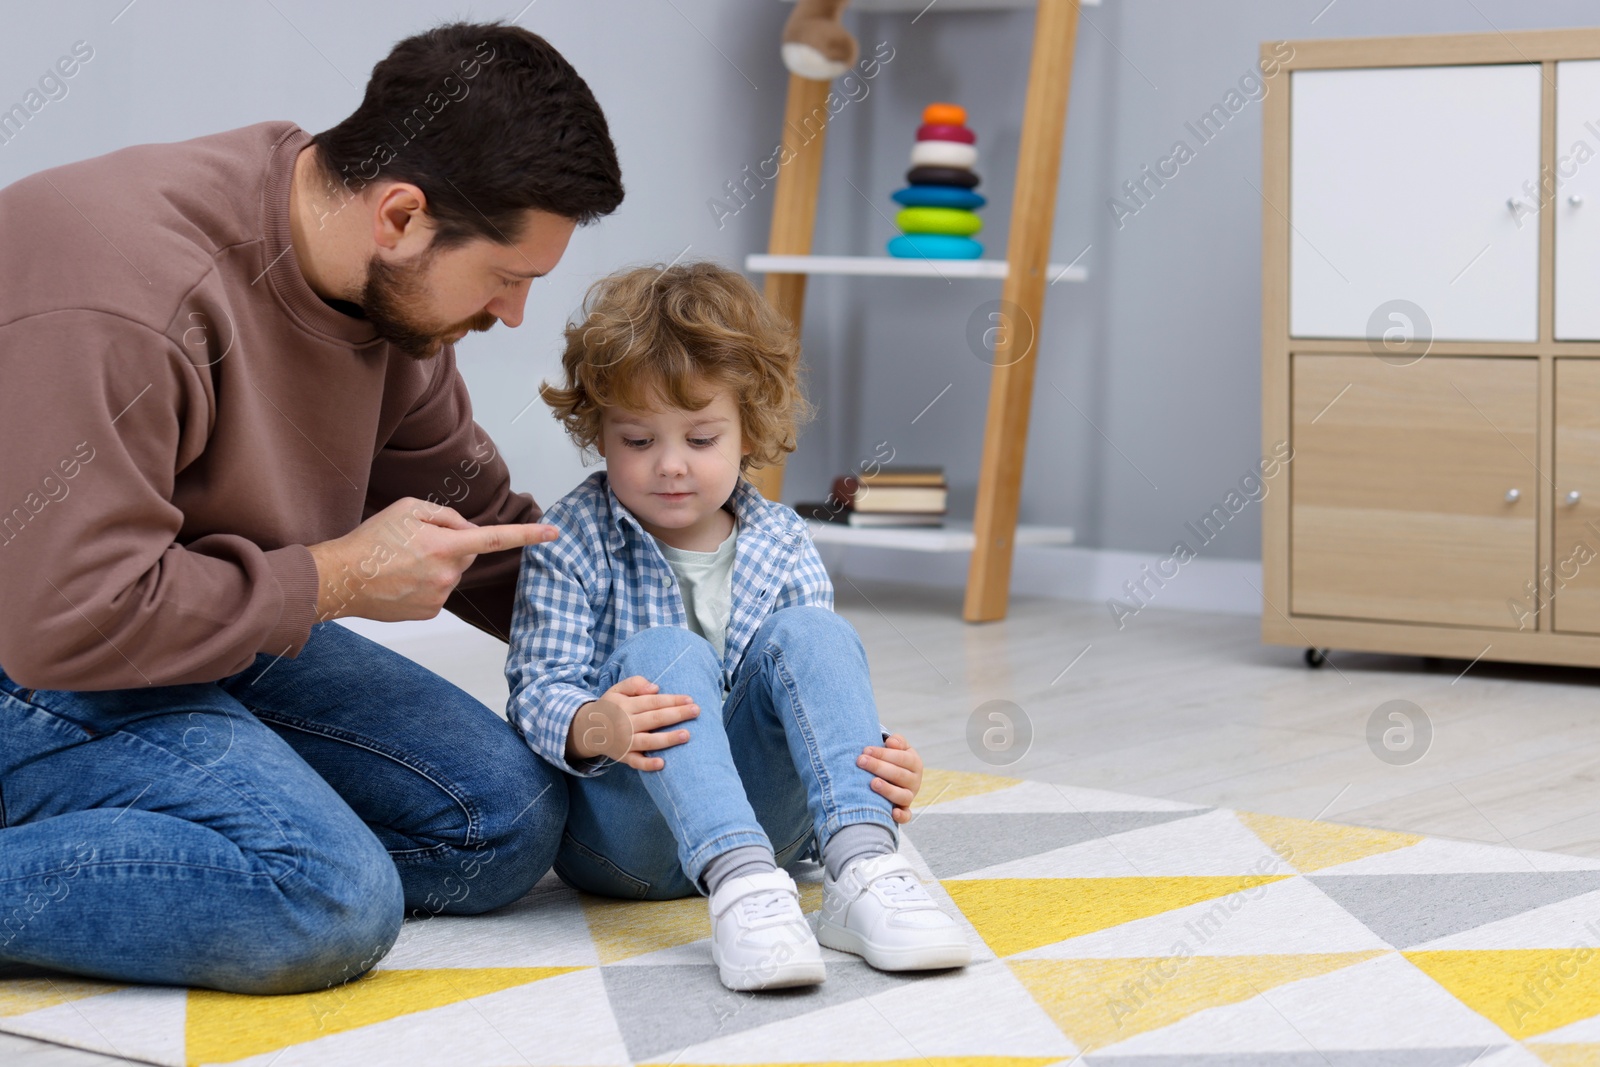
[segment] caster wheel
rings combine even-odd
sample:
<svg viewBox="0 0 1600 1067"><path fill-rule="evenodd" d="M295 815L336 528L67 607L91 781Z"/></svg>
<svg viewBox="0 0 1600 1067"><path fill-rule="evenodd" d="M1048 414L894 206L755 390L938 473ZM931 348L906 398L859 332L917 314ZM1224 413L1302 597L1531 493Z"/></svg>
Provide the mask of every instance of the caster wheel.
<svg viewBox="0 0 1600 1067"><path fill-rule="evenodd" d="M1315 669L1321 668L1326 662L1326 658L1322 650L1315 648L1307 648L1304 655L1305 662L1308 668Z"/></svg>

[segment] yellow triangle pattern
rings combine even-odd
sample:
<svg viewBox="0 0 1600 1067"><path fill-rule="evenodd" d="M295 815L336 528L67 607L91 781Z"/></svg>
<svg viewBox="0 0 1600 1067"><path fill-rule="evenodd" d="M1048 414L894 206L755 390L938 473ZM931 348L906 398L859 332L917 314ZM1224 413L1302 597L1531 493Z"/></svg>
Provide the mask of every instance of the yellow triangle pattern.
<svg viewBox="0 0 1600 1067"><path fill-rule="evenodd" d="M187 1062L192 1065L229 1062L499 991L582 969L575 967L542 967L534 968L454 968L415 970L380 970L338 987L301 994L254 996L191 988L188 993L185 1040Z"/></svg>
<svg viewBox="0 0 1600 1067"><path fill-rule="evenodd" d="M1240 1003L1272 988L1350 967L1389 951L1210 957L1179 956L1100 959L1015 959L1016 954L1283 880L1284 875L1206 877L954 879L941 883L961 910L1051 1020L1083 1051L1101 1050L1136 1035L1165 1028L1206 1009ZM343 986L311 993L259 998L206 990L173 991L186 999L185 1058L190 1065L229 1063L585 969L564 966L379 970ZM1403 952L1410 962L1453 996L1504 1030L1551 1067L1600 1063L1600 1043L1537 1042L1574 1022L1600 1016L1600 948L1557 948ZM578 894L600 962L608 964L703 940L711 934L702 898L656 902L619 901ZM1236 811L1234 815L1297 872L1310 872L1417 845L1421 836ZM120 984L67 977L0 980L0 1027L5 1020L128 988ZM1023 780L929 768L925 773L918 808L1015 788ZM1053 1067L1060 1059L973 1055L862 1062L786 1063L769 1067ZM821 885L801 884L803 911L820 909Z"/></svg>
<svg viewBox="0 0 1600 1067"><path fill-rule="evenodd" d="M1523 1046L1540 1057L1542 1061L1552 1067L1591 1067L1600 1061L1600 1044L1545 1044L1531 1043Z"/></svg>
<svg viewBox="0 0 1600 1067"><path fill-rule="evenodd" d="M1576 948L1404 952L1406 958L1469 1007L1493 1021L1514 1038L1527 1038L1600 1013L1600 949Z"/></svg>
<svg viewBox="0 0 1600 1067"><path fill-rule="evenodd" d="M648 901L610 899L585 893L580 895L583 911L601 964L607 964L709 938L711 934L707 901L701 896L672 900ZM822 885L808 882L798 884L802 911L809 914L821 908Z"/></svg>
<svg viewBox="0 0 1600 1067"><path fill-rule="evenodd" d="M913 809L926 807L936 804L999 791L1013 787L1022 783L1022 779L967 772L929 768L925 768L921 786Z"/></svg>
<svg viewBox="0 0 1600 1067"><path fill-rule="evenodd" d="M1241 1002L1275 986L1328 973L1383 954L1383 949L1349 953L1208 957L1200 956L1059 960L1011 960L1008 965L1051 1019L1082 1051L1092 1051L1171 1024L1204 1009Z"/></svg>
<svg viewBox="0 0 1600 1067"><path fill-rule="evenodd" d="M817 1061L764 1064L724 1064L708 1065L684 1064L673 1061L669 1063L644 1064L639 1067L1044 1067L1067 1062L1058 1057L1039 1058L973 1055L948 1057L935 1056L910 1059L859 1061Z"/></svg>
<svg viewBox="0 0 1600 1067"><path fill-rule="evenodd" d="M1414 845L1423 840L1422 836L1338 824L1235 811L1236 818L1259 837L1286 863L1303 873L1313 871Z"/></svg>
<svg viewBox="0 0 1600 1067"><path fill-rule="evenodd" d="M941 884L996 954L1004 957L1276 881L1289 876L1138 877L947 880Z"/></svg>
<svg viewBox="0 0 1600 1067"><path fill-rule="evenodd" d="M118 985L63 977L55 978L33 978L10 980L0 986L0 1018L21 1015L66 1003L113 992L126 987Z"/></svg>

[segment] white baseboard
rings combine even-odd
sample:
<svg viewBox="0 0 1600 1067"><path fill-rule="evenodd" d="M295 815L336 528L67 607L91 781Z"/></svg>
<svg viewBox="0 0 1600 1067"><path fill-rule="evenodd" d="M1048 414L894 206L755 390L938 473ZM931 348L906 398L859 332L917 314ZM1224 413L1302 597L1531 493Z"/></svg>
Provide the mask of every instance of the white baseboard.
<svg viewBox="0 0 1600 1067"><path fill-rule="evenodd" d="M1175 576L1161 579L1158 565L1167 559L1164 555L1079 547L1055 548L1016 548L1010 584L1012 595L1039 596L1102 603L1116 597L1132 610L1142 603L1157 608L1260 616L1261 561L1196 558L1178 567ZM916 552L852 546L818 546L837 586L840 576L962 588L966 582L969 554ZM1145 586L1137 601L1123 587L1127 581ZM1171 572L1175 564L1167 560L1166 569Z"/></svg>
<svg viewBox="0 0 1600 1067"><path fill-rule="evenodd" d="M1113 597L1131 609L1141 605L1124 590L1124 582L1143 582L1148 593L1140 594L1144 604L1156 608L1247 615L1260 615L1261 566L1260 561L1196 558L1184 564L1160 586L1146 576L1145 567L1158 576L1157 564L1165 557L1109 549L1021 547L1015 551L1011 582L1012 595L1041 596L1104 604ZM968 559L967 553L933 553L838 545L818 545L837 587L845 576L861 580L881 580L959 588L966 584ZM448 612L442 612L433 619L390 624L355 617L336 620L359 633L386 646L482 633Z"/></svg>

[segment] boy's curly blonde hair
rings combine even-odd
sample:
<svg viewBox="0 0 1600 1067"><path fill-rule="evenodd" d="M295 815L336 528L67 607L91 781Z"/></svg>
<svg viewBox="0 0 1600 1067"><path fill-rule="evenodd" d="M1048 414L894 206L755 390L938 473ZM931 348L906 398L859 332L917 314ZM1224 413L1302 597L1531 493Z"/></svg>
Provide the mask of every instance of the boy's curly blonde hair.
<svg viewBox="0 0 1600 1067"><path fill-rule="evenodd" d="M814 414L801 389L800 346L794 330L743 275L708 260L670 265L657 264L619 271L592 284L586 294L581 321L566 326L563 360L565 387L542 382L539 393L579 447L591 455L601 435L603 407L656 412L664 404L687 410L704 409L717 386L729 386L737 403L743 440L752 450L741 458L740 472L777 463L796 447L796 429Z"/></svg>

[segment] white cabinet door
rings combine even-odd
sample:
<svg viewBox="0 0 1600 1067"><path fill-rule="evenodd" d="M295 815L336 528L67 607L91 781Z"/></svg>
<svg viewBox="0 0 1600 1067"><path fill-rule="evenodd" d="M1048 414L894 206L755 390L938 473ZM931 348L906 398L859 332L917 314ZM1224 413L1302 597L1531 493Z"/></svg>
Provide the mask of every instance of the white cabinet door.
<svg viewBox="0 0 1600 1067"><path fill-rule="evenodd" d="M1538 172L1540 155L1541 73L1537 64L1295 71L1291 81L1290 333L1298 337L1354 338L1414 335L1442 340L1533 341L1538 340Z"/></svg>
<svg viewBox="0 0 1600 1067"><path fill-rule="evenodd" d="M1551 205L1555 213L1555 338L1559 340L1600 340L1600 60L1557 62L1556 185Z"/></svg>

